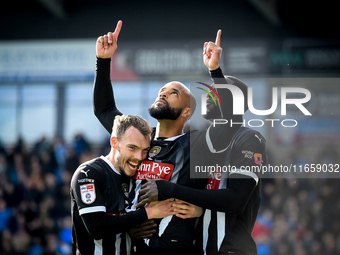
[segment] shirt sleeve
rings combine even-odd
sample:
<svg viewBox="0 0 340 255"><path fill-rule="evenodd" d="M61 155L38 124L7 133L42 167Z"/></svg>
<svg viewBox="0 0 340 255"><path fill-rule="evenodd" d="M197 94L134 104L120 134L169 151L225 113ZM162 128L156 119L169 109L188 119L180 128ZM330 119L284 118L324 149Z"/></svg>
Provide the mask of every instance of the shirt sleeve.
<svg viewBox="0 0 340 255"><path fill-rule="evenodd" d="M105 59L97 58L95 76L93 90L93 107L95 115L107 131L111 134L113 125L113 121L116 115L123 115L118 109L115 102L113 90L110 78L110 67L111 59Z"/></svg>
<svg viewBox="0 0 340 255"><path fill-rule="evenodd" d="M77 169L71 181L71 196L75 201L78 208L79 214L83 221L87 230L94 239L101 239L108 235L120 233L130 228L135 225L142 223L148 219L145 208L144 208L124 214L114 215L108 215L106 212L104 189L105 185L102 181L100 173L94 168L88 165L84 164Z"/></svg>
<svg viewBox="0 0 340 255"><path fill-rule="evenodd" d="M235 178L229 181L228 188L224 189L212 190L200 190L187 187L176 184L163 180L157 180L156 182L158 189L158 199L162 200L170 198L176 198L201 207L207 209L234 214L241 214L244 210L251 195L256 185L255 181L251 178L247 176L243 178Z"/></svg>
<svg viewBox="0 0 340 255"><path fill-rule="evenodd" d="M232 111L233 107L232 104L233 100L231 92L227 89L215 89L220 97L222 103L218 105L220 109L221 115L221 123L219 122L213 123L206 132L207 132L206 139L206 143L207 143L211 153L219 153L224 151L228 146L232 138L238 129L241 125L242 120L242 116L234 116ZM212 80L214 84L226 84L228 83L223 74L221 68L210 71L210 75ZM231 120L233 120L233 125L230 124Z"/></svg>
<svg viewBox="0 0 340 255"><path fill-rule="evenodd" d="M106 213L100 212L85 214L81 216L87 230L93 238L98 240L103 238L109 235L116 234L126 231L131 228L147 220L147 214L144 207L134 211L132 211L126 214L122 215L107 215Z"/></svg>
<svg viewBox="0 0 340 255"><path fill-rule="evenodd" d="M257 184L258 183L262 173L261 168L266 162L266 152L265 150L266 146L266 142L264 138L260 133L250 129L249 129L244 133L242 133L235 143L232 151L230 164L233 168L230 174L230 178L238 177L236 178L247 176L253 178Z"/></svg>
<svg viewBox="0 0 340 255"><path fill-rule="evenodd" d="M103 188L103 184L101 180L100 175L96 169L91 167L87 164L83 164L77 169L72 179L71 185L73 198L77 204L78 210L80 215L93 212L106 212L105 202Z"/></svg>

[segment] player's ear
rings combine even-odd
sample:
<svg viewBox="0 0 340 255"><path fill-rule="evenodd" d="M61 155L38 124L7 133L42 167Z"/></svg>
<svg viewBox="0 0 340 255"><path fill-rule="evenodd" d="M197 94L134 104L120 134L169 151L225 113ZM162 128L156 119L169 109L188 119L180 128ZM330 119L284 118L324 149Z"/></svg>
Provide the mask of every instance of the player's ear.
<svg viewBox="0 0 340 255"><path fill-rule="evenodd" d="M190 118L191 114L191 110L190 107L185 107L187 108L184 108L181 114L182 117L186 118Z"/></svg>
<svg viewBox="0 0 340 255"><path fill-rule="evenodd" d="M113 136L111 136L110 140L110 144L112 148L116 149L117 147L117 137Z"/></svg>

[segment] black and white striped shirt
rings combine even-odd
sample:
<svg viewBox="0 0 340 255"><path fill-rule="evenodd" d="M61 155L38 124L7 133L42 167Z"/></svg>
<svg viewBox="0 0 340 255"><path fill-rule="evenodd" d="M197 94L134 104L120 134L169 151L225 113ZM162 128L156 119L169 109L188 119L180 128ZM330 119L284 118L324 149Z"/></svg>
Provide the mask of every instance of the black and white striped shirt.
<svg viewBox="0 0 340 255"><path fill-rule="evenodd" d="M130 254L130 241L125 231L135 225L147 220L147 215L144 208L138 211L128 212L132 202L127 193L135 188L134 181L130 178L121 175L114 167L109 160L102 156L81 164L72 176L70 193L71 197L72 229L72 254L92 254L100 255L113 254Z"/></svg>
<svg viewBox="0 0 340 255"><path fill-rule="evenodd" d="M253 255L257 254L256 245L251 235L256 219L260 205L260 193L261 173L255 170L266 163L265 140L261 134L251 129L247 128L241 127L235 134L226 150L215 150L209 146L209 135L206 135L206 142L202 139L197 140L196 146L196 155L190 155L198 161L202 156L196 157L200 153L208 155L205 160L208 164L216 163L222 166L231 166L231 171L219 172L215 172L208 181L207 190L194 190L189 188L163 181L157 181L158 193L158 198L161 200L173 197L189 202L202 207L206 208L202 223L202 243L204 254L210 255L219 254L232 254ZM242 171L253 167L254 171Z"/></svg>

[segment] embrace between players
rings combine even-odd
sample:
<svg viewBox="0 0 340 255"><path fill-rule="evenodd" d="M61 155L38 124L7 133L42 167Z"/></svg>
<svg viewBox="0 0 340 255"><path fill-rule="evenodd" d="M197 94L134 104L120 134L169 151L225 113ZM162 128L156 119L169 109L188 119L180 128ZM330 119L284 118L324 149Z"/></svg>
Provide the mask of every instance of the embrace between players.
<svg viewBox="0 0 340 255"><path fill-rule="evenodd" d="M157 127L151 129L148 122L136 115L123 115L116 106L110 76L111 58L117 48L117 41L122 25L119 20L115 31L99 37L96 44L97 61L93 93L94 113L111 136L110 140L111 148L109 155L99 157L84 163L75 171L71 183L73 254L184 254L257 254L256 245L251 235L260 204L260 176L256 173L237 171L242 166L262 165L266 163L265 140L260 133L240 125L211 125L208 129L200 131L183 132L184 126L195 111L196 103L195 98L188 88L178 81L169 82L160 89L155 101L149 108L150 115L157 120ZM233 76L224 76L219 66L222 50L220 46L221 30L218 30L215 42L205 42L203 50L203 60L208 69L214 84L230 84L239 88L246 96L248 88L243 82ZM231 119L235 123L242 123L242 115L233 115L233 97L228 89L217 89L223 105L216 105L207 98L205 119L211 120L220 118ZM220 178L213 174L199 179L190 178L190 161L203 165L209 162L235 166L236 171L228 173L217 173ZM145 168L159 166L167 170L161 179L145 179L136 173L141 162ZM249 151L254 157L245 157L244 151Z"/></svg>

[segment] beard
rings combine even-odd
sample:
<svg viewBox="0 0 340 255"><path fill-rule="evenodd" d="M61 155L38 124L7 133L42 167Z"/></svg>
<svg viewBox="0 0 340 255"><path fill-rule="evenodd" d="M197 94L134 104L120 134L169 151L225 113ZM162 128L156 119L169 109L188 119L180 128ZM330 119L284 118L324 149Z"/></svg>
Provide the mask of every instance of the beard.
<svg viewBox="0 0 340 255"><path fill-rule="evenodd" d="M203 118L207 120L219 119L222 118L222 115L218 105L215 105L212 100L207 99L209 100L206 102L210 102L205 106L206 108L206 114L201 116L203 117Z"/></svg>
<svg viewBox="0 0 340 255"><path fill-rule="evenodd" d="M122 176L131 178L131 177L135 175L136 171L135 173L131 173L129 170L125 169L125 165L127 165L130 160L136 163L137 163L136 160L132 160L131 158L126 158L122 152L118 144L117 147L117 152L118 152L115 158L116 164L118 168L117 170L121 173ZM139 167L138 165L137 170Z"/></svg>
<svg viewBox="0 0 340 255"><path fill-rule="evenodd" d="M122 176L128 177L132 177L128 175L123 166L124 164L123 159L121 155L121 153L119 153L119 154L116 158L116 163L119 169L118 169ZM117 151L121 152L120 151L119 146L118 145Z"/></svg>
<svg viewBox="0 0 340 255"><path fill-rule="evenodd" d="M214 119L220 119L222 118L219 108L216 106L213 107L213 108L209 110L207 108L207 111L205 115L202 115L203 118L210 121Z"/></svg>
<svg viewBox="0 0 340 255"><path fill-rule="evenodd" d="M170 107L167 103L165 106L156 108L154 104L153 103L149 109L148 108L150 116L156 119L157 120L177 120L178 118L181 114L183 110L183 108L176 108Z"/></svg>

